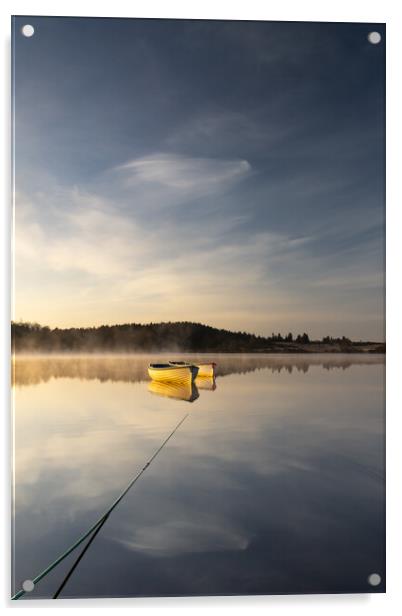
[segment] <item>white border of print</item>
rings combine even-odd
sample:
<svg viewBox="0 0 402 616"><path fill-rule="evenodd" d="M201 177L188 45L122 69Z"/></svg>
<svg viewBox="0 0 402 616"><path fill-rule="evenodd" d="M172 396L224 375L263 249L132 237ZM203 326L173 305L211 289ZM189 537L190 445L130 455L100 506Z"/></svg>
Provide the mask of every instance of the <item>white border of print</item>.
<svg viewBox="0 0 402 616"><path fill-rule="evenodd" d="M182 613L201 614L207 610L212 614L237 616L246 610L254 614L270 612L286 616L297 611L298 616L314 614L337 614L344 611L367 615L401 613L402 595L400 591L400 560L402 552L401 530L402 508L400 471L402 464L401 427L402 423L400 358L402 346L401 305L401 248L402 210L399 145L402 141L400 112L402 108L401 79L402 38L400 34L402 6L392 0L361 1L339 0L331 3L313 0L282 0L278 2L263 0L249 0L245 3L237 0L204 0L200 5L177 0L146 2L135 2L115 0L111 3L74 0L55 2L38 0L34 2L5 0L1 7L2 49L4 53L1 69L3 134L7 136L1 147L3 200L0 223L1 343L2 354L1 389L3 396L1 442L3 477L0 509L2 536L6 550L2 560L7 562L10 551L10 497L9 493L10 461L9 377L10 264L10 101L10 14L141 17L198 18L219 19L262 19L292 21L334 21L387 22L387 366L387 593L368 595L323 595L247 597L222 597L154 599L60 600L56 605L51 601L36 601L32 604L10 602L10 566L4 568L0 580L0 595L2 606L17 610L30 608L74 610L75 615L86 610L135 609L137 614L173 614Z"/></svg>

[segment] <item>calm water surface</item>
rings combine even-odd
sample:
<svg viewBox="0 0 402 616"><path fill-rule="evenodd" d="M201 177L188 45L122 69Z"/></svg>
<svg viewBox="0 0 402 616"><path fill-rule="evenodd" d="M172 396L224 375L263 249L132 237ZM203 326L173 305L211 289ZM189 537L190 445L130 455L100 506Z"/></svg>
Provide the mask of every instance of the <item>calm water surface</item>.
<svg viewBox="0 0 402 616"><path fill-rule="evenodd" d="M376 592L385 590L384 497L384 356L313 355L309 356L223 355L207 357L219 363L216 381L200 381L192 390L150 389L146 367L157 356L18 357L14 373L15 429L15 488L14 593L25 579L32 579L96 521L144 465L183 416L189 413L181 427L108 519L62 591L60 597L90 597L267 593ZM80 547L29 593L24 599L52 597L80 552ZM383 583L372 589L366 580L371 573L380 573Z"/></svg>

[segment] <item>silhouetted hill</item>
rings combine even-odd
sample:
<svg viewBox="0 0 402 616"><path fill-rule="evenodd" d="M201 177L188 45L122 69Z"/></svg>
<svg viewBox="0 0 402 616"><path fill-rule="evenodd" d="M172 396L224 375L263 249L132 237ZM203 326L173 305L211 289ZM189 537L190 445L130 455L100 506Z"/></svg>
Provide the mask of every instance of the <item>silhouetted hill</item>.
<svg viewBox="0 0 402 616"><path fill-rule="evenodd" d="M321 341L311 341L306 333L295 337L290 333L285 336L274 334L270 337L264 337L244 332L233 332L197 323L187 322L175 322L140 324L135 323L87 328L71 328L65 329L44 327L34 323L12 323L12 343L14 352L160 352L160 351L245 353L255 352L264 353L303 353L334 352L351 353L362 352L381 353L385 352L385 344L372 342L352 342L346 338L332 338L327 336Z"/></svg>

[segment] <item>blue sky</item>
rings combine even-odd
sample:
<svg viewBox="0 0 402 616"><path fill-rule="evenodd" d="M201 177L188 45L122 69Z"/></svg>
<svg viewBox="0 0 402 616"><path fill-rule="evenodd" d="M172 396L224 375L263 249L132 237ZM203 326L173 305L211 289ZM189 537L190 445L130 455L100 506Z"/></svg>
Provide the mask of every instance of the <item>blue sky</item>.
<svg viewBox="0 0 402 616"><path fill-rule="evenodd" d="M384 195L384 84L385 28L379 24L323 24L297 23L46 18L22 17L15 18L15 127L16 281L14 317L56 326L80 326L107 323L191 320L228 328L259 333L308 331L311 336L346 335L356 339L383 339ZM374 29L384 36L380 45L370 45L366 36ZM19 30L27 22L35 26L35 36L25 39Z"/></svg>

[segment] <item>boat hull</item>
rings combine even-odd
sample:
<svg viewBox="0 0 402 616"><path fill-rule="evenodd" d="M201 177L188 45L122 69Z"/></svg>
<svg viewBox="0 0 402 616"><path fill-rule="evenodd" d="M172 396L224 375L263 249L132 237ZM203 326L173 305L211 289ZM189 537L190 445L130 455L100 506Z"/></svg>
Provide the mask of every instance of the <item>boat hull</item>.
<svg viewBox="0 0 402 616"><path fill-rule="evenodd" d="M178 367L170 366L162 368L148 366L148 373L151 379L158 382L183 383L191 383L196 377L198 373L198 369L194 366L182 366Z"/></svg>

